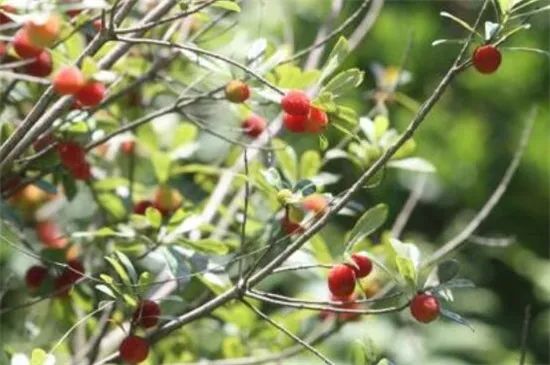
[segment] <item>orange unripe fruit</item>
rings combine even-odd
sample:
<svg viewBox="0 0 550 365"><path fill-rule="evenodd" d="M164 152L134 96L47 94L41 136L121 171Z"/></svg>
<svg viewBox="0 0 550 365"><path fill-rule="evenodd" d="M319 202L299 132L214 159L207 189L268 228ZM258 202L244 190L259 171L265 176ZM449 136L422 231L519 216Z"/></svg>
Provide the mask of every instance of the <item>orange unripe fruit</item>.
<svg viewBox="0 0 550 365"><path fill-rule="evenodd" d="M309 212L313 212L316 215L320 215L325 213L328 208L328 202L326 197L321 194L312 194L303 198L302 203L303 209Z"/></svg>
<svg viewBox="0 0 550 365"><path fill-rule="evenodd" d="M55 91L59 94L64 95L73 95L77 93L85 84L85 80L83 75L81 71L76 67L72 66L65 66L58 71L53 80L53 87Z"/></svg>
<svg viewBox="0 0 550 365"><path fill-rule="evenodd" d="M248 85L244 82L240 80L232 80L226 85L225 90L225 95L227 100L234 103L242 103L247 100L250 96L250 89Z"/></svg>
<svg viewBox="0 0 550 365"><path fill-rule="evenodd" d="M58 38L61 28L61 20L56 14L49 14L51 15L38 17L30 20L25 24L25 29L31 42L35 45L41 47L49 47L53 45Z"/></svg>
<svg viewBox="0 0 550 365"><path fill-rule="evenodd" d="M25 29L24 28L17 31L14 36L12 43L12 45L16 54L23 59L32 58L39 56L43 49L42 47L37 46L32 43Z"/></svg>
<svg viewBox="0 0 550 365"><path fill-rule="evenodd" d="M165 216L171 213L179 208L182 204L183 198L179 191L168 186L164 185L159 187L155 192L153 201L154 207L160 211Z"/></svg>

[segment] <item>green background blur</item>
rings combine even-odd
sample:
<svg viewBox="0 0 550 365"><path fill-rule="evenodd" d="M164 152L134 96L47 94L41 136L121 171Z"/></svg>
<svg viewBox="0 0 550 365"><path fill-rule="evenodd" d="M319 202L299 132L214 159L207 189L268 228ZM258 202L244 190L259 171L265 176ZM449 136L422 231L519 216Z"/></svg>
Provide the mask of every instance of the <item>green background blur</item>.
<svg viewBox="0 0 550 365"><path fill-rule="evenodd" d="M549 60L538 54L503 50L503 62L497 74L485 76L470 69L458 77L415 135L419 155L432 161L439 172L428 181L426 193L405 230L403 239L414 238L424 252L430 252L460 230L484 203L496 186L513 155L530 109L538 105L538 115L528 148L519 169L503 199L476 233L483 237L515 237L515 243L505 249L471 244L457 256L462 265L461 275L475 281L479 288L457 292L452 308L469 319L476 331L443 320L429 326L421 326L407 319L408 312L399 316L370 318L355 324L346 325L343 331L320 347L330 357L345 362L347 345L354 340L370 338L376 347L398 364L446 365L465 364L518 364L520 337L525 305L532 304L532 319L528 342L530 364L549 364L550 297L549 224ZM387 1L373 29L345 64L368 72L360 94L350 98L349 103L365 114L372 106L365 95L375 86L371 67L372 63L399 66L410 38L412 43L405 67L412 75L412 81L400 90L420 103L429 95L451 64L459 49L453 45L430 46L435 39L464 37L465 31L454 23L439 16L439 12L448 11L473 23L481 1ZM246 10L242 17L265 34L288 36L289 29L281 29L281 19L288 19L298 50L312 43L318 28L329 12L330 1L301 0L297 1L261 1ZM365 203L383 201L389 202L392 219L398 212L409 193L410 177L391 172L380 187L361 197ZM547 12L533 17L531 30L514 36L508 45L549 49L550 23ZM413 116L411 112L395 104L389 106L391 123L401 131ZM338 18L341 22L359 5L358 1L345 0L345 13ZM308 355L285 363L302 364L317 360ZM351 176L333 191L349 186ZM337 229L332 236L328 235L328 242L339 239ZM494 19L492 11L488 11L489 19ZM350 227L343 218L341 224Z"/></svg>

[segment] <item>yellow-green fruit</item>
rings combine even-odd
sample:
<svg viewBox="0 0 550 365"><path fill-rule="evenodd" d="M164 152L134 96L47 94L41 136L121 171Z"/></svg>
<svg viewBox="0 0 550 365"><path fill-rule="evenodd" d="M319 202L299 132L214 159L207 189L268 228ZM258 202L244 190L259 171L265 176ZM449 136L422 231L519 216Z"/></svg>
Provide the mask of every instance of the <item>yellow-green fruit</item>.
<svg viewBox="0 0 550 365"><path fill-rule="evenodd" d="M227 99L231 102L236 103L241 103L247 100L250 96L250 89L247 84L240 80L232 80L226 85L225 90L225 95Z"/></svg>
<svg viewBox="0 0 550 365"><path fill-rule="evenodd" d="M301 221L304 217L305 215L303 210L293 205L289 205L288 208L288 219L293 222L297 223Z"/></svg>
<svg viewBox="0 0 550 365"><path fill-rule="evenodd" d="M293 196L293 194L291 190L287 189L283 189L278 192L277 197L278 202L282 205L287 205Z"/></svg>
<svg viewBox="0 0 550 365"><path fill-rule="evenodd" d="M158 209L161 213L166 214L170 213L178 209L182 204L183 198L179 191L168 186L160 186L156 191L154 197L154 207Z"/></svg>
<svg viewBox="0 0 550 365"><path fill-rule="evenodd" d="M326 197L321 194L312 194L305 197L302 201L302 205L305 210L313 213L316 215L324 214L328 207L328 201Z"/></svg>

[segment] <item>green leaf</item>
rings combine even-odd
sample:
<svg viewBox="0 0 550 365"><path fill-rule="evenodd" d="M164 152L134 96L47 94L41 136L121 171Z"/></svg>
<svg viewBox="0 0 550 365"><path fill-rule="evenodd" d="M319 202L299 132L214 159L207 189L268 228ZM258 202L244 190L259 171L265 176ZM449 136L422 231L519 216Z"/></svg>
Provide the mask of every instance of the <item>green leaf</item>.
<svg viewBox="0 0 550 365"><path fill-rule="evenodd" d="M314 255L316 259L319 263L324 263L328 264L333 262L333 258L331 252L324 239L318 233L309 239L309 243L312 249Z"/></svg>
<svg viewBox="0 0 550 365"><path fill-rule="evenodd" d="M138 279L137 274L132 263L128 257L123 253L117 250L114 252L117 257L119 261L124 267L126 271L129 275L132 282L132 283L136 283Z"/></svg>
<svg viewBox="0 0 550 365"><path fill-rule="evenodd" d="M448 260L439 264L437 268L437 275L440 283L444 283L450 281L458 275L460 267L458 261L454 260Z"/></svg>
<svg viewBox="0 0 550 365"><path fill-rule="evenodd" d="M198 128L194 125L190 123L180 123L174 132L173 147L179 147L188 144L192 142L196 139L198 132Z"/></svg>
<svg viewBox="0 0 550 365"><path fill-rule="evenodd" d="M54 360L53 355L48 354L43 350L39 348L32 349L30 365L47 365L55 363L55 358Z"/></svg>
<svg viewBox="0 0 550 365"><path fill-rule="evenodd" d="M511 5L513 1L511 0L497 0L501 11L503 13L507 12L512 6L513 5Z"/></svg>
<svg viewBox="0 0 550 365"><path fill-rule="evenodd" d="M329 54L327 61L322 70L320 81L324 80L332 74L343 62L350 52L350 48L347 39L344 37L340 37L336 44Z"/></svg>
<svg viewBox="0 0 550 365"><path fill-rule="evenodd" d="M322 151L326 150L329 146L329 142L326 136L322 134L320 134L318 138L319 138L319 144L320 148Z"/></svg>
<svg viewBox="0 0 550 365"><path fill-rule="evenodd" d="M99 203L107 213L117 220L124 218L126 214L126 208L123 203L120 197L113 194L106 193L104 194L99 194L97 198Z"/></svg>
<svg viewBox="0 0 550 365"><path fill-rule="evenodd" d="M95 286L96 290L97 290L115 299L117 298L114 292L107 286L103 284L99 284Z"/></svg>
<svg viewBox="0 0 550 365"><path fill-rule="evenodd" d="M351 350L350 357L351 359L350 364L357 365L365 365L367 364L366 360L367 356L363 345L359 340L354 340L351 346Z"/></svg>
<svg viewBox="0 0 550 365"><path fill-rule="evenodd" d="M364 72L356 68L352 68L339 73L332 78L320 91L320 93L327 92L332 94L336 97L340 96L353 89L359 86L363 82L364 76Z"/></svg>
<svg viewBox="0 0 550 365"><path fill-rule="evenodd" d="M274 187L275 189L279 190L283 188L282 178L276 169L272 167L271 167L266 170L261 170L260 173L263 178L267 182L268 186Z"/></svg>
<svg viewBox="0 0 550 365"><path fill-rule="evenodd" d="M272 143L274 150L275 157L281 170L288 180L292 182L297 180L298 175L297 158L294 149L283 141L279 139L274 139Z"/></svg>
<svg viewBox="0 0 550 365"><path fill-rule="evenodd" d="M66 173L64 171L61 176L62 180L63 190L67 199L67 200L71 201L76 195L78 191L76 183L74 179Z"/></svg>
<svg viewBox="0 0 550 365"><path fill-rule="evenodd" d="M296 193L301 193L301 195L305 197L314 193L317 191L316 185L310 180L305 179L297 182L297 183L293 188L293 192Z"/></svg>
<svg viewBox="0 0 550 365"><path fill-rule="evenodd" d="M301 179L308 179L313 177L317 175L322 165L321 161L321 157L318 151L312 150L308 150L303 153L300 159L300 166L299 164L300 175L299 173Z"/></svg>
<svg viewBox="0 0 550 365"><path fill-rule="evenodd" d="M417 277L417 273L414 265L412 261L408 258L401 256L396 256L395 261L399 274L404 278L406 282L408 282L411 287L412 288L416 287Z"/></svg>
<svg viewBox="0 0 550 365"><path fill-rule="evenodd" d="M378 204L365 212L358 220L350 232L348 236L348 241L347 245L348 249L351 249L354 243L358 242L372 233L382 226L385 221L386 221L388 213L388 209L387 205L383 204Z"/></svg>
<svg viewBox="0 0 550 365"><path fill-rule="evenodd" d="M153 207L148 207L145 212L145 215L150 225L155 228L159 229L162 223L162 215L159 210Z"/></svg>
<svg viewBox="0 0 550 365"><path fill-rule="evenodd" d="M408 158L399 160L389 161L386 166L390 167L405 170L426 173L434 173L436 170L435 166L428 161L422 158L417 157Z"/></svg>
<svg viewBox="0 0 550 365"><path fill-rule="evenodd" d="M460 324L469 328L474 332L475 332L475 330L471 324L465 319L460 315L452 311L441 308L440 311L441 316L456 323Z"/></svg>
<svg viewBox="0 0 550 365"><path fill-rule="evenodd" d="M109 257L105 257L105 258L110 264L121 279L126 285L131 285L130 276L129 278L128 274L124 268L119 262L119 261L113 258Z"/></svg>
<svg viewBox="0 0 550 365"><path fill-rule="evenodd" d="M373 124L374 126L374 140L377 141L381 138L384 133L388 130L389 124L389 120L387 116L383 115L379 115L374 118Z"/></svg>
<svg viewBox="0 0 550 365"><path fill-rule="evenodd" d="M157 151L152 153L151 160L154 169L155 175L159 184L163 184L167 182L170 176L171 159L168 154Z"/></svg>
<svg viewBox="0 0 550 365"><path fill-rule="evenodd" d="M212 6L221 8L227 10L236 12L240 12L241 10L240 6L236 3L232 1L226 0L220 0L213 3Z"/></svg>
<svg viewBox="0 0 550 365"><path fill-rule="evenodd" d="M221 255L227 254L229 251L229 246L225 243L221 241L213 239L203 239L198 241L182 240L181 242L188 246L189 246L201 252L214 254Z"/></svg>
<svg viewBox="0 0 550 365"><path fill-rule="evenodd" d="M81 69L82 73L83 74L85 79L90 79L100 70L97 64L93 59L92 57L88 56L86 56L83 60L81 65Z"/></svg>
<svg viewBox="0 0 550 365"><path fill-rule="evenodd" d="M395 263L399 273L407 282L410 286L410 290L416 290L418 277L417 276L417 271L420 261L420 252L417 246L412 243L404 243L394 238L390 238L391 247L392 247L396 255L395 259Z"/></svg>

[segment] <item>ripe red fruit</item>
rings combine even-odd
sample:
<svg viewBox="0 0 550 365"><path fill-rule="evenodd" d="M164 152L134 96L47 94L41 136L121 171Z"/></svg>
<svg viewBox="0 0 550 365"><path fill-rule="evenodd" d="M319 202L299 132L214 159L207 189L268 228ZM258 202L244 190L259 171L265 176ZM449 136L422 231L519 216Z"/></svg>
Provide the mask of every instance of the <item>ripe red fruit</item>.
<svg viewBox="0 0 550 365"><path fill-rule="evenodd" d="M304 231L303 227L298 223L294 222L289 218L288 217L284 217L281 221L281 225L283 232L288 235L297 234L303 233Z"/></svg>
<svg viewBox="0 0 550 365"><path fill-rule="evenodd" d="M135 141L131 140L129 140L121 143L120 147L122 152L125 154L129 155L133 154L135 147Z"/></svg>
<svg viewBox="0 0 550 365"><path fill-rule="evenodd" d="M298 90L291 90L282 98L281 105L283 110L287 113L293 115L306 115L309 113L310 105L310 100L308 96L302 91Z"/></svg>
<svg viewBox="0 0 550 365"><path fill-rule="evenodd" d="M84 77L82 73L77 67L71 66L65 66L60 69L54 77L53 82L53 87L56 92L62 95L71 95L75 94L85 85L85 81Z"/></svg>
<svg viewBox="0 0 550 365"><path fill-rule="evenodd" d="M372 270L373 266L371 260L364 254L358 253L354 253L351 258L357 266L358 267L354 267L354 272L355 270L356 277L361 278L366 277Z"/></svg>
<svg viewBox="0 0 550 365"><path fill-rule="evenodd" d="M412 300L410 304L410 310L413 317L418 321L424 323L428 323L438 318L440 311L440 305L438 299L434 296L430 294L424 293L420 293L415 296Z"/></svg>
<svg viewBox="0 0 550 365"><path fill-rule="evenodd" d="M353 294L355 287L355 282L356 278L354 270L350 266L343 264L338 264L333 267L329 272L328 277L328 286L331 293L334 297L339 298L347 298Z"/></svg>
<svg viewBox="0 0 550 365"><path fill-rule="evenodd" d="M119 347L120 356L122 360L128 363L133 364L137 364L143 361L147 358L149 351L149 346L148 342L144 339L138 336L130 335L124 339L121 343Z"/></svg>
<svg viewBox="0 0 550 365"><path fill-rule="evenodd" d="M37 57L35 57L33 62L26 65L24 67L25 72L29 75L39 77L44 77L48 76L52 72L53 66L52 59L50 54L47 50L43 50Z"/></svg>
<svg viewBox="0 0 550 365"><path fill-rule="evenodd" d="M492 45L485 45L479 47L475 49L472 59L473 64L476 69L481 73L486 74L490 74L494 72L499 68L502 58L500 51Z"/></svg>
<svg viewBox="0 0 550 365"><path fill-rule="evenodd" d="M86 152L82 146L75 142L67 141L61 142L57 145L57 151L60 159L63 166L70 169L76 168L81 164L85 163L85 156Z"/></svg>
<svg viewBox="0 0 550 365"><path fill-rule="evenodd" d="M297 133L301 133L306 131L306 125L308 120L307 115L294 115L286 113L283 116L283 123L286 129L287 129L292 132Z"/></svg>
<svg viewBox="0 0 550 365"><path fill-rule="evenodd" d="M147 208L155 206L154 205L154 203L152 201L148 200L144 200L137 202L134 206L133 211L135 214L144 215Z"/></svg>
<svg viewBox="0 0 550 365"><path fill-rule="evenodd" d="M236 103L241 103L247 100L250 96L250 89L247 84L240 80L232 80L226 85L225 90L225 95L227 99L231 102Z"/></svg>
<svg viewBox="0 0 550 365"><path fill-rule="evenodd" d="M303 209L309 212L313 212L316 215L320 215L325 213L328 208L328 202L326 197L321 194L312 194L303 198L302 203Z"/></svg>
<svg viewBox="0 0 550 365"><path fill-rule="evenodd" d="M66 274L68 273L64 272L54 280L54 295L59 298L64 298L68 296L74 282L71 276L70 276Z"/></svg>
<svg viewBox="0 0 550 365"><path fill-rule="evenodd" d="M25 277L25 281L28 288L32 290L40 287L48 275L48 271L46 267L36 265L29 268L26 273Z"/></svg>
<svg viewBox="0 0 550 365"><path fill-rule="evenodd" d="M85 271L85 269L82 263L77 259L72 259L67 262L68 266L64 269L63 274L64 275L73 283L79 280L84 275Z"/></svg>
<svg viewBox="0 0 550 365"><path fill-rule="evenodd" d="M3 24L11 23L13 20L9 17L8 13L16 13L16 8L12 6L8 5L1 5L0 8L0 25L5 25Z"/></svg>
<svg viewBox="0 0 550 365"><path fill-rule="evenodd" d="M316 107L312 106L310 109L308 116L305 123L305 129L307 132L316 133L320 132L324 130L328 124L328 117L326 112Z"/></svg>
<svg viewBox="0 0 550 365"><path fill-rule="evenodd" d="M61 248L65 247L68 242L66 238L61 231L59 227L55 222L48 220L37 223L35 227L38 238L46 247L53 248Z"/></svg>
<svg viewBox="0 0 550 365"><path fill-rule="evenodd" d="M16 32L13 39L12 43L15 53L23 59L37 57L44 49L33 44L32 44L25 29L23 28Z"/></svg>
<svg viewBox="0 0 550 365"><path fill-rule="evenodd" d="M145 328L154 327L158 323L161 312L160 306L156 302L149 300L142 300L139 304L133 315L133 322Z"/></svg>
<svg viewBox="0 0 550 365"><path fill-rule="evenodd" d="M99 104L103 99L106 90L105 86L100 82L92 81L87 83L82 87L78 90L75 96L77 101L84 106L95 106Z"/></svg>
<svg viewBox="0 0 550 365"><path fill-rule="evenodd" d="M25 25L25 29L31 42L36 46L45 47L49 47L54 44L59 35L61 28L61 22L59 17L55 14L51 14L46 16L39 16L28 21Z"/></svg>
<svg viewBox="0 0 550 365"><path fill-rule="evenodd" d="M70 171L73 177L77 180L87 181L91 179L92 178L91 169L90 165L85 161L80 164L76 166L70 168Z"/></svg>
<svg viewBox="0 0 550 365"><path fill-rule="evenodd" d="M244 120L241 126L244 130L245 134L252 138L255 138L262 134L266 127L267 123L263 118L256 115L253 115L248 118Z"/></svg>

